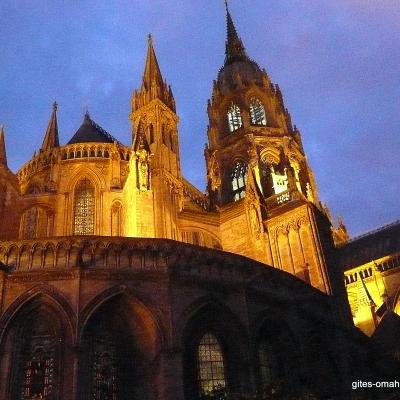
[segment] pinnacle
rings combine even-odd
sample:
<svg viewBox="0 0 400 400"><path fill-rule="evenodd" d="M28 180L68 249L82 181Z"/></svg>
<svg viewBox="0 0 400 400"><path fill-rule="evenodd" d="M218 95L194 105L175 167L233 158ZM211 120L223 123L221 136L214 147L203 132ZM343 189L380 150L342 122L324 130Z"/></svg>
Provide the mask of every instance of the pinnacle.
<svg viewBox="0 0 400 400"><path fill-rule="evenodd" d="M59 146L58 128L57 117L57 111L58 105L55 101L53 104L53 108L49 123L46 132L41 149L41 151L47 151Z"/></svg>
<svg viewBox="0 0 400 400"><path fill-rule="evenodd" d="M6 166L7 168L7 159L6 152L5 141L4 128L2 124L0 127L0 165Z"/></svg>

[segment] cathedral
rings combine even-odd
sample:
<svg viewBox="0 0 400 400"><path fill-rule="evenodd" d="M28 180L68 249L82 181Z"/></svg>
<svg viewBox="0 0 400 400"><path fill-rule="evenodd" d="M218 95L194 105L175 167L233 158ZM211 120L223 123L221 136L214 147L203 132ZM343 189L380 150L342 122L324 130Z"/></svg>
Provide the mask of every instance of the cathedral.
<svg viewBox="0 0 400 400"><path fill-rule="evenodd" d="M8 400L110 400L141 399L157 400L266 399L352 399L351 383L359 378L392 377L400 352L396 333L400 328L399 316L400 268L399 222L351 241L343 223L333 228L328 208L320 202L314 178L303 147L300 131L293 124L279 87L247 53L227 7L227 37L224 63L218 72L207 107L209 121L205 151L207 186L205 194L184 178L181 172L178 121L173 92L161 73L151 35L149 39L141 87L133 92L129 115L132 126L132 142L126 145L118 141L86 112L81 125L66 144L59 144L56 102L53 107L40 150L14 174L7 166L4 130L0 130L0 399Z"/></svg>

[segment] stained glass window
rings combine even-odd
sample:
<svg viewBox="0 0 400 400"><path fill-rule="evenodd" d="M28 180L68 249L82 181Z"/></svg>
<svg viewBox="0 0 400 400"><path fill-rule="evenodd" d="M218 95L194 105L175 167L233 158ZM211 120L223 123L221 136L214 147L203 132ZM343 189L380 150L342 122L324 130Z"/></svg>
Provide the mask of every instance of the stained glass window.
<svg viewBox="0 0 400 400"><path fill-rule="evenodd" d="M250 116L251 124L256 125L265 126L267 123L266 118L265 109L262 103L259 99L253 97L253 98L250 99L249 110L250 108Z"/></svg>
<svg viewBox="0 0 400 400"><path fill-rule="evenodd" d="M240 162L237 162L234 167L231 177L231 181L234 200L236 201L245 197L245 188L247 176L247 167L244 163Z"/></svg>
<svg viewBox="0 0 400 400"><path fill-rule="evenodd" d="M37 399L49 400L54 398L54 381L55 371L57 367L56 362L56 351L57 339L53 330L48 321L39 318L31 322L24 335L24 342L21 360L22 368L21 375L22 385L19 385L19 400L35 400Z"/></svg>
<svg viewBox="0 0 400 400"><path fill-rule="evenodd" d="M226 398L226 384L224 359L221 347L216 337L211 333L206 333L200 341L197 350L197 368L198 374L199 394L201 399L222 399Z"/></svg>
<svg viewBox="0 0 400 400"><path fill-rule="evenodd" d="M232 103L227 113L227 115L230 133L235 131L242 127L243 124L241 115L241 111L238 105Z"/></svg>
<svg viewBox="0 0 400 400"><path fill-rule="evenodd" d="M94 233L95 202L95 195L94 188L90 181L86 179L81 180L76 189L75 193L74 216L74 235L93 235Z"/></svg>
<svg viewBox="0 0 400 400"><path fill-rule="evenodd" d="M90 399L93 400L117 400L118 396L117 389L118 389L117 374L117 365L116 346L114 338L109 334L102 333L96 336L93 340L93 346L92 375L91 379L92 381Z"/></svg>

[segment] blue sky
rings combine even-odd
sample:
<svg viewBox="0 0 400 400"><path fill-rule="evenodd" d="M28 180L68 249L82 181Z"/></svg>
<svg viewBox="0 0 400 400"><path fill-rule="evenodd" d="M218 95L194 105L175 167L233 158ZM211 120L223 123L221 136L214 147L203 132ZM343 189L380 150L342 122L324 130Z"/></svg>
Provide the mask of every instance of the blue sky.
<svg viewBox="0 0 400 400"><path fill-rule="evenodd" d="M9 165L15 172L40 147L54 100L59 103L59 126L61 143L65 143L79 127L87 108L94 120L124 143L130 143L130 126L128 118L132 91L140 85L144 64L147 33L152 32L159 61L163 74L173 89L180 118L180 142L184 176L202 189L206 186L203 153L207 127L206 103L211 93L212 82L224 60L225 16L223 0L113 0L0 0L0 123L5 126ZM342 215L352 236L400 218L399 206L400 180L400 8L399 0L230 0L230 8L238 30L251 57L266 69L273 81L279 84L294 122L301 130L306 152L316 177L321 199L329 205L333 215Z"/></svg>

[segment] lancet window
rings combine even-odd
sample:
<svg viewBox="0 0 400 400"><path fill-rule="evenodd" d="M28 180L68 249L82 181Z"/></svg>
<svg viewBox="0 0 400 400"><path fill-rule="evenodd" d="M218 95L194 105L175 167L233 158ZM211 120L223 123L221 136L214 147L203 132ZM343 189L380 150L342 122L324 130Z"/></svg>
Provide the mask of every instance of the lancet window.
<svg viewBox="0 0 400 400"><path fill-rule="evenodd" d="M19 361L18 381L15 396L20 400L25 400L40 399L47 400L54 399L56 390L57 383L55 378L57 374L58 364L58 340L50 322L45 318L39 317L29 321L22 333L22 341L20 350Z"/></svg>
<svg viewBox="0 0 400 400"><path fill-rule="evenodd" d="M94 188L90 181L86 177L79 182L75 192L74 207L74 235L94 235L95 215L95 193Z"/></svg>
<svg viewBox="0 0 400 400"><path fill-rule="evenodd" d="M230 132L233 132L237 130L243 126L243 124L240 107L234 103L232 103L227 113L227 116L229 128Z"/></svg>
<svg viewBox="0 0 400 400"><path fill-rule="evenodd" d="M251 124L253 125L266 126L267 123L265 109L262 103L258 98L252 97L250 100L249 104L250 116Z"/></svg>
<svg viewBox="0 0 400 400"><path fill-rule="evenodd" d="M92 342L92 365L91 388L90 399L95 400L117 400L118 396L118 388L117 359L115 339L110 334L102 333L95 337Z"/></svg>
<svg viewBox="0 0 400 400"><path fill-rule="evenodd" d="M258 351L259 370L261 386L265 388L270 385L274 382L275 378L276 371L274 371L274 367L276 363L276 361L273 354L273 350L271 344L264 338L260 343Z"/></svg>
<svg viewBox="0 0 400 400"><path fill-rule="evenodd" d="M247 166L242 162L237 162L234 167L231 176L231 183L232 187L233 197L235 201L239 200L245 197L245 188L247 177Z"/></svg>
<svg viewBox="0 0 400 400"><path fill-rule="evenodd" d="M211 332L207 332L200 340L197 350L197 369L199 393L199 399L209 399L213 398L220 399L225 398L226 389L225 366L224 358L222 349L218 340Z"/></svg>

